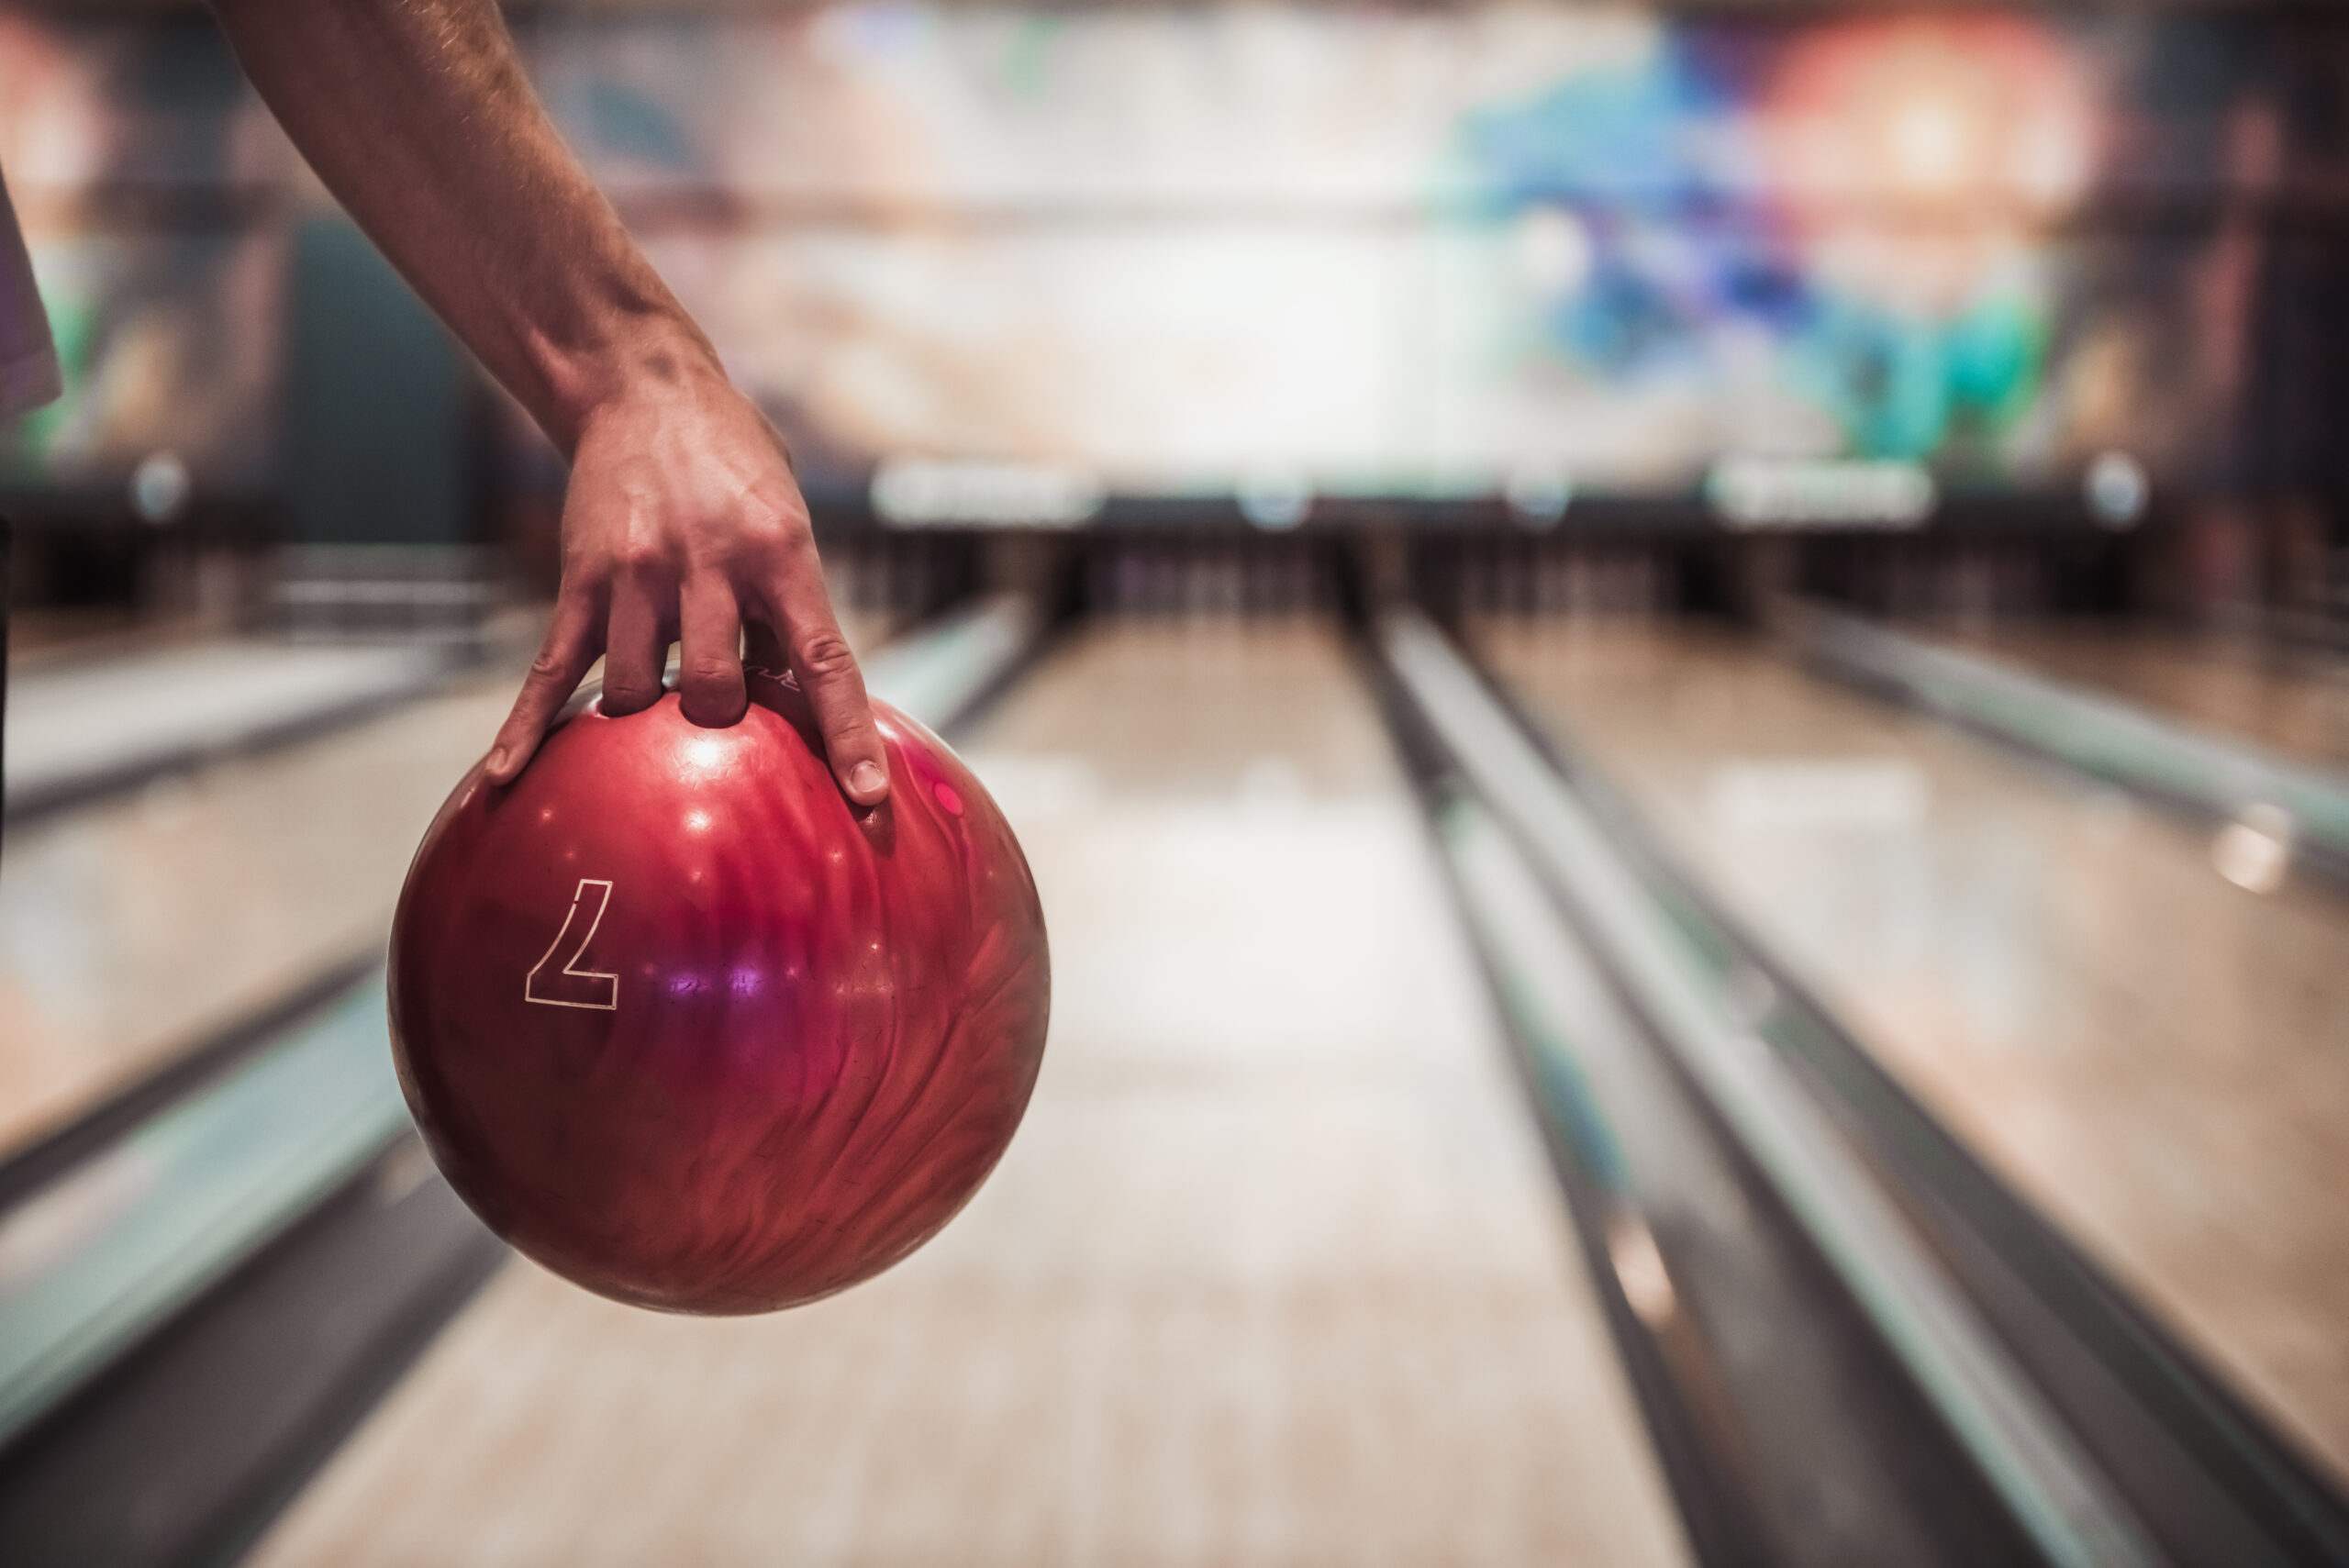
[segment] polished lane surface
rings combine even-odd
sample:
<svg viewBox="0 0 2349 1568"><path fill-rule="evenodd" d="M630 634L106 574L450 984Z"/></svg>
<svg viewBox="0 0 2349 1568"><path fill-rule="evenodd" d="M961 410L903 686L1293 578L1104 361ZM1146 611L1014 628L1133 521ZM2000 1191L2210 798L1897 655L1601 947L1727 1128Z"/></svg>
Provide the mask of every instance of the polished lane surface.
<svg viewBox="0 0 2349 1568"><path fill-rule="evenodd" d="M1671 1564L1686 1552L1539 1149L1374 713L1326 626L1230 622L1107 626L1086 632L1019 687L966 749L1024 838L1054 937L1052 1042L1029 1122L974 1206L907 1264L837 1299L768 1318L684 1321L606 1304L518 1263L442 1339L258 1551L260 1564L765 1562Z"/></svg>
<svg viewBox="0 0 2349 1568"><path fill-rule="evenodd" d="M2228 884L2214 870L2208 838L2111 791L1830 684L1728 632L1645 623L1494 621L1475 640L1497 671L1637 806L1675 851L1819 990L1850 1027L1946 1122L2343 1477L2349 1479L2349 1146L2339 1130L2349 1122L2349 914L2334 893L2293 884L2265 896Z"/></svg>
<svg viewBox="0 0 2349 1568"><path fill-rule="evenodd" d="M270 1004L328 967L384 939L407 861L441 799L484 750L510 702L522 662L505 660L468 676L430 697L330 735L260 754L231 757L10 831L0 868L0 1150L18 1146L166 1062L176 1051Z"/></svg>

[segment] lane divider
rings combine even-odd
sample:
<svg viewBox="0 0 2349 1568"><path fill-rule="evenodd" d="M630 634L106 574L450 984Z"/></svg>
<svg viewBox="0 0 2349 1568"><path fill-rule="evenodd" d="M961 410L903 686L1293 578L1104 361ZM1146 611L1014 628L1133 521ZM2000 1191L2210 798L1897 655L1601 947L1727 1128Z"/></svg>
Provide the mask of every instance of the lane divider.
<svg viewBox="0 0 2349 1568"><path fill-rule="evenodd" d="M2026 1533L2049 1562L2073 1568L2113 1568L2165 1561L2125 1503L1900 1215L1861 1159L1784 1063L1691 965L1666 918L1591 815L1444 636L1418 611L1396 608L1380 617L1375 636L1391 672L1452 754L1455 765L1555 886L1567 892L1593 944L1657 1036L1705 1095Z"/></svg>
<svg viewBox="0 0 2349 1568"><path fill-rule="evenodd" d="M2081 773L2212 816L2270 841L2283 860L2298 857L2339 880L2349 880L2349 776L2287 759L2243 741L2205 734L2102 694L1941 645L1820 605L1789 606L1777 619L1800 654L1839 676L2069 765Z"/></svg>

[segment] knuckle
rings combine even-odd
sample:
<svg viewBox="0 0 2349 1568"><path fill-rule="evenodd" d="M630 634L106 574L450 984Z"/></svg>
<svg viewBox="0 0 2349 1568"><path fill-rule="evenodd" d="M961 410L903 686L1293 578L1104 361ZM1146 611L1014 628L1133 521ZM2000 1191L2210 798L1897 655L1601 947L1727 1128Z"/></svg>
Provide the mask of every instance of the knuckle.
<svg viewBox="0 0 2349 1568"><path fill-rule="evenodd" d="M740 679L740 666L737 661L718 654L697 654L683 662L683 678L691 684L706 686L721 686Z"/></svg>
<svg viewBox="0 0 2349 1568"><path fill-rule="evenodd" d="M835 632L824 632L811 635L800 640L795 650L795 661L805 677L813 681L829 682L854 674L857 668L855 658L844 639Z"/></svg>
<svg viewBox="0 0 2349 1568"><path fill-rule="evenodd" d="M811 530L805 517L761 510L743 520L739 533L742 545L756 558L772 562L787 559L805 548L811 540Z"/></svg>
<svg viewBox="0 0 2349 1568"><path fill-rule="evenodd" d="M764 526L772 535L786 545L796 548L812 542L813 533L811 518L804 509L795 507L782 510L769 517Z"/></svg>
<svg viewBox="0 0 2349 1568"><path fill-rule="evenodd" d="M614 553L614 567L620 576L639 580L655 578L665 574L668 568L668 555L657 540L650 539L633 539L620 545Z"/></svg>
<svg viewBox="0 0 2349 1568"><path fill-rule="evenodd" d="M571 666L570 662L561 651L551 650L545 650L539 652L531 662L528 677L529 684L543 685L558 684L568 677Z"/></svg>

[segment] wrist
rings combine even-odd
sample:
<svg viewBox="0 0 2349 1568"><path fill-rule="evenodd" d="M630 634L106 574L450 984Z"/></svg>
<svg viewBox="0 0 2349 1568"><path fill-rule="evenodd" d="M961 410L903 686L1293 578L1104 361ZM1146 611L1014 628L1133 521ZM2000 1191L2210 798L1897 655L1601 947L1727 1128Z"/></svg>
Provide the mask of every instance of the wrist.
<svg viewBox="0 0 2349 1568"><path fill-rule="evenodd" d="M540 421L556 445L569 457L590 425L616 406L696 397L714 388L730 385L710 343L681 308L671 306L629 313L581 349L551 353L545 379L550 397Z"/></svg>

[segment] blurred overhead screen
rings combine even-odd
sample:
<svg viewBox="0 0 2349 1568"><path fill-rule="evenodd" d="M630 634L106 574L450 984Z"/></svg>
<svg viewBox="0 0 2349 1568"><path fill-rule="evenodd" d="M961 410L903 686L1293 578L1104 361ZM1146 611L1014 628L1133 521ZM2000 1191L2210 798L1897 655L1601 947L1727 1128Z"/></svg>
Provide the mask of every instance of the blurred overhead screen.
<svg viewBox="0 0 2349 1568"><path fill-rule="evenodd" d="M2232 460L2268 230L2228 194L2266 190L2284 141L2262 20L1998 17L1701 20L1508 6L1430 12L1243 5L1079 11L886 4L771 13L625 18L534 14L522 40L561 122L818 480L858 484L891 460L1032 464L1128 494L1309 487L1396 495L1684 492L1727 457L1836 457L1924 464L1946 485L2065 484L2100 452L2125 450L2161 475L2210 473ZM33 195L42 274L66 320L77 392L27 460L57 474L149 439L118 434L180 404L199 365L223 413L173 439L245 462L268 426L256 278L273 254L267 217L184 242L104 229L104 213ZM249 101L208 99L205 70L125 72L131 28L14 19L0 39L9 82L78 78L0 110L0 154L17 186L120 183L121 124L152 122L155 92L182 93L218 185L284 177ZM227 320L231 339L210 360L183 347Z"/></svg>

